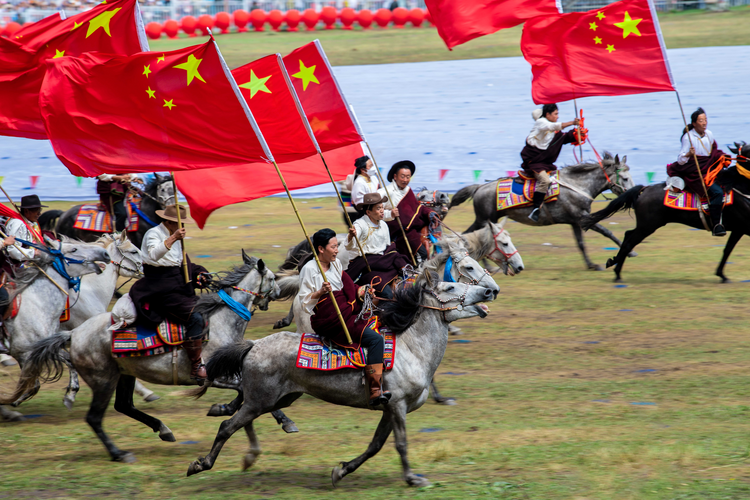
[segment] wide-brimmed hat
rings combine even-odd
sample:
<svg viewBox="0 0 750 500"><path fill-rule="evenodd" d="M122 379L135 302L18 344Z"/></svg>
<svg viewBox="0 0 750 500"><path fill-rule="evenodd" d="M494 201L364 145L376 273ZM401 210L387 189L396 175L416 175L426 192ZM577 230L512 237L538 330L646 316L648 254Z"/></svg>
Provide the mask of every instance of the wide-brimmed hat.
<svg viewBox="0 0 750 500"><path fill-rule="evenodd" d="M362 203L357 204L355 208L359 211L363 211L366 206L376 205L377 204L386 202L389 198L386 196L381 196L380 193L374 192L376 193L368 193L364 195Z"/></svg>
<svg viewBox="0 0 750 500"><path fill-rule="evenodd" d="M163 219L168 220L174 222L178 222L177 215L177 211L175 205L169 205L163 210L156 210L155 213ZM184 206L180 205L180 214L182 222L193 222L188 216L187 210Z"/></svg>
<svg viewBox="0 0 750 500"><path fill-rule="evenodd" d="M21 198L21 204L19 208L24 209L47 208L49 206L42 205L38 196L39 195L29 195Z"/></svg>
<svg viewBox="0 0 750 500"><path fill-rule="evenodd" d="M391 168L387 176L388 182L392 182L397 172L402 169L407 168L410 170L412 175L413 175L416 169L415 164L411 161L407 160L403 160L394 164Z"/></svg>

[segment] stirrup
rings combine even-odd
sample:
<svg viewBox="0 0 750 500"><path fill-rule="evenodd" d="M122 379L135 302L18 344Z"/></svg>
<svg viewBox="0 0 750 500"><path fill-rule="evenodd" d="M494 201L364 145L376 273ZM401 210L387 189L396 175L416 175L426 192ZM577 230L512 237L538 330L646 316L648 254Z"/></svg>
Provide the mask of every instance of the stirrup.
<svg viewBox="0 0 750 500"><path fill-rule="evenodd" d="M535 222L538 222L540 217L540 208L536 207L530 214L528 218Z"/></svg>
<svg viewBox="0 0 750 500"><path fill-rule="evenodd" d="M375 407L387 404L389 403L391 397L391 393L389 392L382 391L380 395L368 401L368 407Z"/></svg>
<svg viewBox="0 0 750 500"><path fill-rule="evenodd" d="M712 235L718 237L722 237L726 235L726 231L723 225L719 223L714 226L712 231Z"/></svg>

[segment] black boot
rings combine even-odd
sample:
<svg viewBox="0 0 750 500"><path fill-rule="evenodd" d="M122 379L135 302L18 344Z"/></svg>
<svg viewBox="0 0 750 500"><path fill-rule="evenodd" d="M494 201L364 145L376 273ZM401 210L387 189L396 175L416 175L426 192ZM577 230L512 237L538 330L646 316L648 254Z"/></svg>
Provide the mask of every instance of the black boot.
<svg viewBox="0 0 750 500"><path fill-rule="evenodd" d="M540 217L540 208L543 203L547 193L539 192L534 192L533 195L533 200L532 200L534 208L528 218L535 222L538 222Z"/></svg>
<svg viewBox="0 0 750 500"><path fill-rule="evenodd" d="M726 235L726 231L724 227L721 223L721 218L723 206L721 205L711 205L709 210L712 223L713 227L712 234L713 236L722 237Z"/></svg>

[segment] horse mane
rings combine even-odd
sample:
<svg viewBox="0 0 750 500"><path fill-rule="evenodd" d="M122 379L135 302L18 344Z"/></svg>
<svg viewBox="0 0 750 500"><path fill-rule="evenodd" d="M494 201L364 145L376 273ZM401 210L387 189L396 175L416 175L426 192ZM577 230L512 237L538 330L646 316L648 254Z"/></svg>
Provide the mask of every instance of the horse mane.
<svg viewBox="0 0 750 500"><path fill-rule="evenodd" d="M396 334L402 333L413 324L420 310L419 306L423 298L424 290L419 279L413 286L398 290L394 294L393 300L381 302L378 306L380 310L378 313L378 318Z"/></svg>
<svg viewBox="0 0 750 500"><path fill-rule="evenodd" d="M471 258L478 260L489 254L494 250L493 225L495 225L490 223L479 229L470 233L463 234L459 236L451 235L445 235L439 244L443 244L443 241L450 245L455 245L463 243Z"/></svg>
<svg viewBox="0 0 750 500"><path fill-rule="evenodd" d="M256 266L259 259L255 257L250 257L250 263L245 263L239 266L236 266L214 284L219 289L223 289L238 285L241 280ZM194 312L201 313L205 318L211 315L219 308L226 305L222 299L214 292L205 294L201 294L194 308Z"/></svg>
<svg viewBox="0 0 750 500"><path fill-rule="evenodd" d="M26 265L22 268L16 269L15 276L12 280L16 288L12 289L8 288L9 294L8 302L0 302L1 305L5 305L11 303L15 297L22 293L27 288L38 278L43 275L42 269L53 261L52 257L47 254L42 254L33 261L40 266Z"/></svg>

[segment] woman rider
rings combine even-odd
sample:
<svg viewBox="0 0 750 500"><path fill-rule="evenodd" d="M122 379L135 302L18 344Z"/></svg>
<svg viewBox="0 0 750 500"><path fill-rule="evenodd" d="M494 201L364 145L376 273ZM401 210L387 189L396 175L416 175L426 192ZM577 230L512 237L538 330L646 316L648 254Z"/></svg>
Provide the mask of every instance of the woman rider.
<svg viewBox="0 0 750 500"><path fill-rule="evenodd" d="M377 192L379 185L376 169L371 159L366 155L355 159L355 175L351 192L351 202L355 207L363 202L364 194ZM352 221L362 217L364 213L358 211L356 217L350 217ZM385 210L385 219L391 219L390 210Z"/></svg>
<svg viewBox="0 0 750 500"><path fill-rule="evenodd" d="M706 113L702 108L698 108L691 116L691 124L687 126L687 131L683 130L681 141L682 146L677 162L667 165L667 172L669 176L683 178L686 187L701 197L705 196L702 183L694 159L696 155L704 178L711 167L723 159L725 153L719 149L713 135L707 128L707 120ZM721 222L724 194L722 188L715 182L707 187L709 197L709 209L713 228L712 232L713 236L726 236L726 231Z"/></svg>
<svg viewBox="0 0 750 500"><path fill-rule="evenodd" d="M539 222L540 208L543 203L550 184L548 172L558 170L554 163L558 157L564 144L572 143L576 139L574 133L575 129L563 134L562 130L572 125L577 125L581 122L577 117L573 121L561 123L557 122L559 115L557 104L545 104L542 109L535 110L532 115L535 121L534 125L526 140L526 144L521 153L522 161L522 169L535 178L536 182L533 198L533 210L528 217L535 222Z"/></svg>
<svg viewBox="0 0 750 500"><path fill-rule="evenodd" d="M389 285L400 273L408 263L407 258L396 250L396 245L392 244L389 229L384 220L384 203L388 198L378 193L369 193L364 195L363 202L357 205L357 211L363 211L365 215L353 223L353 227L349 229L346 245L347 250L360 252L354 237L358 238L366 257L366 263L360 254L350 262L346 272L356 283L364 285L370 284L379 295L386 298L392 298L392 291ZM371 271L366 270L368 265Z"/></svg>
<svg viewBox="0 0 750 500"><path fill-rule="evenodd" d="M314 259L310 260L300 271L300 289L298 295L302 306L311 316L311 324L317 334L343 347L356 349L361 346L367 349L367 363L365 373L370 394L368 404L371 407L387 404L391 395L389 391L383 391L382 373L383 368L384 341L382 336L367 326L368 321L356 319L362 308L359 301L365 292L365 288L356 286L348 274L342 272L342 264L337 260L338 248L338 240L334 231L326 228L320 230L313 235L312 242L328 282L324 282L322 275ZM349 344L329 294L332 290L352 340Z"/></svg>

